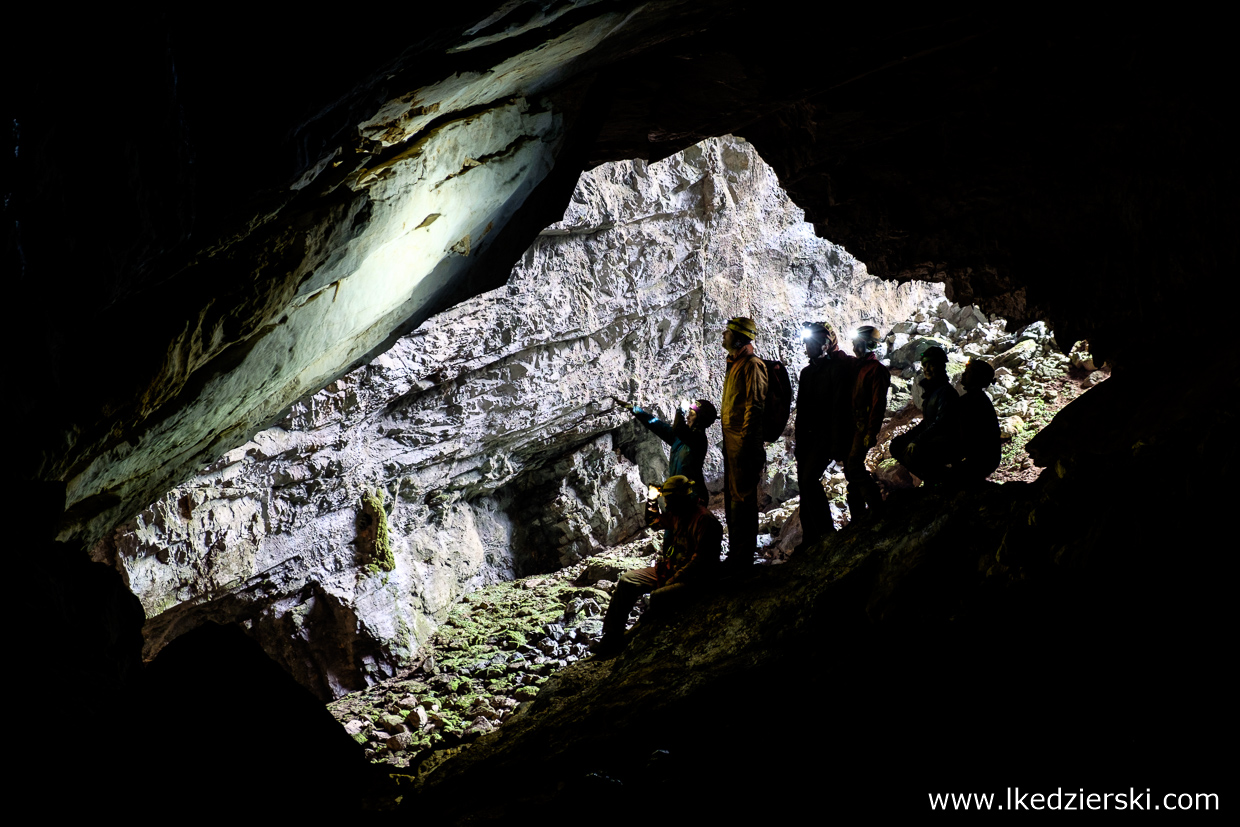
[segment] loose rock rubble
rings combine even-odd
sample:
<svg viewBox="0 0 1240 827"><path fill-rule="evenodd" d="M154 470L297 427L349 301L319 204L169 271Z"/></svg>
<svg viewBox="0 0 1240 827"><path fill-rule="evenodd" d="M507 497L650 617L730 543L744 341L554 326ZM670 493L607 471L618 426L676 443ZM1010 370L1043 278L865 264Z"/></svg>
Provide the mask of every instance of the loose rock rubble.
<svg viewBox="0 0 1240 827"><path fill-rule="evenodd" d="M331 703L328 708L353 738L366 747L369 759L401 768L418 768L433 754L454 748L502 724L537 694L539 688L554 672L588 655L590 645L600 637L604 612L619 575L627 569L654 565L658 540L648 529L641 538L559 571L486 586L462 599L423 649L421 664L412 671ZM648 595L640 600L630 616L630 626L648 605Z"/></svg>
<svg viewBox="0 0 1240 827"><path fill-rule="evenodd" d="M602 616L619 575L626 569L653 565L660 539L648 529L640 538L553 573L490 585L462 598L421 653L420 667L334 702L328 707L352 737L366 746L370 759L401 768L427 769L438 762L430 757L450 754L454 748L496 728L537 695L540 686L558 670L588 655L589 646L601 635ZM1002 466L991 478L998 482L1037 476L1023 446L1066 403L1109 374L1095 366L1083 341L1065 357L1042 322L1008 333L1005 319L985 317L978 309L944 302L924 302L908 320L894 325L879 355L891 366L893 391L879 445L870 455L870 466L888 487L909 487L917 483L889 454L889 440L919 420L918 361L925 348L935 344L948 351L948 371L958 392L966 360L973 355L997 365L997 382L990 389L1005 442ZM794 433L768 446L766 511L759 518L759 544L767 561L783 562L800 540L799 496L783 499L798 490L792 451ZM832 465L824 479L835 522L841 527L847 522L846 483L842 470ZM634 623L648 604L648 596L640 600L629 620Z"/></svg>

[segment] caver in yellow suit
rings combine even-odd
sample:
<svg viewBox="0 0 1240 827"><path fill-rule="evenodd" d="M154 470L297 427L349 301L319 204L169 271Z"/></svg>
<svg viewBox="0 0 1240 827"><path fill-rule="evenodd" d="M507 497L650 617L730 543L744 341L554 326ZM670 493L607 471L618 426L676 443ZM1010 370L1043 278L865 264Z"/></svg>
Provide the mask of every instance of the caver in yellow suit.
<svg viewBox="0 0 1240 827"><path fill-rule="evenodd" d="M729 352L720 413L722 427L725 476L725 512L729 535L729 550L725 565L730 570L752 566L756 545L758 514L757 490L764 464L763 417L768 381L766 364L754 352L752 341L756 335L756 326L750 318L738 317L729 320L724 336L724 346Z"/></svg>

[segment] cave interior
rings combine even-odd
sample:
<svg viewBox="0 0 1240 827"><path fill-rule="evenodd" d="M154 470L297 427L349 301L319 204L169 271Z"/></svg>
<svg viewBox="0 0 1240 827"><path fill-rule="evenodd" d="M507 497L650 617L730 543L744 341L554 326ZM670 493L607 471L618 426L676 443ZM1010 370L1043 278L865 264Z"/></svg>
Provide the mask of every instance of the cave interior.
<svg viewBox="0 0 1240 827"><path fill-rule="evenodd" d="M148 502L441 309L498 285L537 231L559 218L580 171L613 159L661 159L706 137L732 133L752 142L818 231L887 279L943 282L950 298L1020 322L1046 319L1066 347L1081 338L1113 366L1112 380L1065 410L1029 447L1044 474L1019 492L950 502L960 532L924 567L860 564L824 600L802 606L778 597L818 569L794 567L718 597L719 611L764 595L774 633L726 655L692 693L666 701L654 677L676 675L671 646L652 642L630 677L577 710L568 678L530 724L404 799L396 815L472 824L527 807L591 805L636 789L670 813L926 811L926 792L1014 786L1225 792L1224 749L1234 736L1224 575L1237 383L1203 309L1235 302L1236 165L1227 126L1230 69L1222 29L1204 18L1149 21L917 11L900 17L862 6L804 18L742 2L467 2L397 21L218 13L191 5L155 14L114 9L80 13L16 50L5 259L15 305L38 315L10 340L40 366L38 392L19 392L17 447L19 646L9 672L32 689L12 743L34 796L48 809L359 814L378 778L326 711L235 628L207 628L174 641L150 664L141 663L143 613L112 569L89 562L84 549ZM442 238L420 243L402 225L433 213ZM393 249L418 259L394 288L383 257ZM1003 572L981 579L978 563L997 556Z"/></svg>

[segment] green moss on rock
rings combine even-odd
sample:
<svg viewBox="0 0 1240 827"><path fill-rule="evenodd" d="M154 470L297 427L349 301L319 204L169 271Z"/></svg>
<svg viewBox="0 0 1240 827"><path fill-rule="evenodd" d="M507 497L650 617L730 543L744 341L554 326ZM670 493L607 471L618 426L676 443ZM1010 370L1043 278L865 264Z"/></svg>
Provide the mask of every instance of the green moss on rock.
<svg viewBox="0 0 1240 827"><path fill-rule="evenodd" d="M377 489L363 495L362 502L364 516L359 534L366 542L362 544L369 547L369 555L371 559L366 568L373 573L380 571L391 572L395 567L394 555L392 551L388 523L384 506L384 489Z"/></svg>

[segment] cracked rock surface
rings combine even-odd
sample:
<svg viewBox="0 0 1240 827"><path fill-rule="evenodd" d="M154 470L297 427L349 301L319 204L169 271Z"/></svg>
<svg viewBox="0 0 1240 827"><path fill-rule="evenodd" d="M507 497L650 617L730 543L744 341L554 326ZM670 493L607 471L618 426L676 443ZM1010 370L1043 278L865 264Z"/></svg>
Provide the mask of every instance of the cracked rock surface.
<svg viewBox="0 0 1240 827"><path fill-rule="evenodd" d="M327 700L392 675L408 663L460 595L488 583L572 564L640 532L643 481L662 479L666 469L666 449L609 400L614 393L669 415L676 399L720 397L725 361L718 339L728 317L748 314L758 321L760 354L785 361L795 377L805 359L795 332L805 319L828 317L843 329L863 320L888 328L937 287L880 283L844 251L817 237L749 143L715 138L655 164L635 161L604 165L582 176L562 221L546 229L513 270L507 284L427 321L374 361L294 404L282 421L203 469L195 480L168 493L95 547L94 557L119 565L148 613L146 656L205 620L241 623L299 680ZM392 566L376 559L373 499L381 491ZM716 424L706 468L707 484L718 488L721 467ZM767 494L777 501L796 494L782 473L771 474Z"/></svg>

